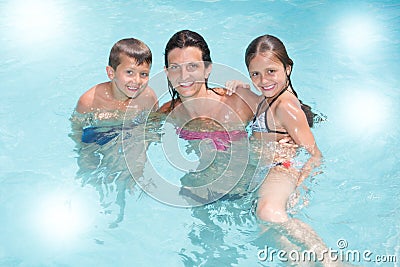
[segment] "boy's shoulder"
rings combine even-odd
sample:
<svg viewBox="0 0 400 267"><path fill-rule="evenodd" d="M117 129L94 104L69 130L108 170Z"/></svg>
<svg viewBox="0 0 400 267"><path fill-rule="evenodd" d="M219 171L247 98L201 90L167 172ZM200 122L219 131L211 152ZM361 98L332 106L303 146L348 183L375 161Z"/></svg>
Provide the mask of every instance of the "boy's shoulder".
<svg viewBox="0 0 400 267"><path fill-rule="evenodd" d="M96 98L101 97L100 95L102 91L106 91L104 90L108 85L107 81L106 83L101 83L94 86L88 90L83 94L81 96L78 101L76 108L76 111L83 114L84 113L92 112L96 107L95 105L96 101Z"/></svg>
<svg viewBox="0 0 400 267"><path fill-rule="evenodd" d="M146 109L150 108L150 106L152 110L156 110L158 107L158 100L157 96L155 92L151 87L147 86L140 94L137 98L132 99L133 102L131 103L138 103L138 104Z"/></svg>
<svg viewBox="0 0 400 267"><path fill-rule="evenodd" d="M157 96L154 90L149 86L147 86L141 94L141 96L148 98L157 99Z"/></svg>

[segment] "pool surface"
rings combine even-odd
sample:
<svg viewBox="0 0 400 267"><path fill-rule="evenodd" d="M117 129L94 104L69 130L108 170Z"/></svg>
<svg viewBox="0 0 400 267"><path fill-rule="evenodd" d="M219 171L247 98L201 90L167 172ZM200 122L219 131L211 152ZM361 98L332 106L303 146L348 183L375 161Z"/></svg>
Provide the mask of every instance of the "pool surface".
<svg viewBox="0 0 400 267"><path fill-rule="evenodd" d="M114 146L116 156L103 161L110 164L103 169L79 170L75 145L71 138L70 118L80 95L94 85L107 80L105 68L112 45L121 38L134 37L147 43L154 55L150 82L158 85L164 83L163 52L166 42L177 30L190 29L203 35L210 47L213 62L228 66L247 78L243 52L252 39L266 33L275 35L283 41L294 64L292 82L301 99L326 116L327 120L312 130L325 159L322 173L305 182L305 188L300 189L301 201L290 210L292 216L310 225L329 247L342 253L350 250L360 252L362 259L349 262L361 266L398 266L400 261L400 135L398 103L400 99L400 5L398 1L248 1L244 0L152 1L0 0L0 54L3 65L0 71L1 84L0 113L0 266L287 266L279 258L265 260L264 245L274 247L266 235L259 239L257 222L251 212L253 201L251 194L235 200L221 200L209 205L196 208L185 208L168 205L141 191L113 182L94 186L90 175L109 177L113 165L121 176L127 169L121 164L123 157ZM149 146L148 157L154 160L146 163L145 175L152 174L151 163L159 172L171 174L171 183L178 183L182 172L159 161L159 144L154 143ZM157 85L155 89L162 103L168 100L167 89Z"/></svg>

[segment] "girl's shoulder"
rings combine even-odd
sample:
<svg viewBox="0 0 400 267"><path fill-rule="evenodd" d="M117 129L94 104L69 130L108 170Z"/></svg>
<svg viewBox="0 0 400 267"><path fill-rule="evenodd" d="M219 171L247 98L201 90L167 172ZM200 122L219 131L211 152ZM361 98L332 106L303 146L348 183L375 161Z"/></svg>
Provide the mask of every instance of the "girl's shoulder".
<svg viewBox="0 0 400 267"><path fill-rule="evenodd" d="M288 108L293 109L301 109L301 103L299 99L292 93L289 91L287 91L279 97L276 101L275 109L279 108L280 109L284 109Z"/></svg>
<svg viewBox="0 0 400 267"><path fill-rule="evenodd" d="M273 108L273 112L277 119L280 120L284 119L288 117L298 116L302 114L304 114L301 107L301 103L299 99L294 95L290 92L286 92L286 93L280 96L277 100Z"/></svg>
<svg viewBox="0 0 400 267"><path fill-rule="evenodd" d="M310 128L316 125L314 124L326 120L326 116L322 114L315 113L309 105L303 103L297 96L290 92L285 93L282 97L275 107L275 112L278 118L283 115L286 116L290 116L295 115L297 118L304 117L307 123Z"/></svg>

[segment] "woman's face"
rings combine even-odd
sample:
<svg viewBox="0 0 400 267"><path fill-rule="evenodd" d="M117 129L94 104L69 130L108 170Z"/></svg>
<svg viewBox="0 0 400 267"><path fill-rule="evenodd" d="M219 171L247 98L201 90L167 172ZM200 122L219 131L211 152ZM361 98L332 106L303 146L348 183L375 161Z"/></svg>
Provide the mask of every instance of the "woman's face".
<svg viewBox="0 0 400 267"><path fill-rule="evenodd" d="M288 86L288 77L292 68L289 65L285 70L283 63L278 60L272 53L267 52L262 54L258 54L251 60L248 68L250 77L252 81L255 86L264 96L268 97L272 97L281 92L284 88Z"/></svg>
<svg viewBox="0 0 400 267"><path fill-rule="evenodd" d="M202 59L202 51L196 47L186 47L184 48L173 48L168 54L168 68L166 68L167 76L173 87L178 91L180 98L189 98L198 95L202 88L205 88L205 79L209 76L211 69L211 64L207 69Z"/></svg>

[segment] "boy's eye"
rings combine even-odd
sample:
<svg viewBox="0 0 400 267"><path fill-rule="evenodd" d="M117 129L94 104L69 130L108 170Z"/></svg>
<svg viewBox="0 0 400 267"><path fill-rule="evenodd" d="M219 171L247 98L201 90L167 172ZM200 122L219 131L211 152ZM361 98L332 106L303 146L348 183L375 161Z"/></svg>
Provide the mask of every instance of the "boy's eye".
<svg viewBox="0 0 400 267"><path fill-rule="evenodd" d="M133 71L129 70L127 70L126 73L130 75L134 74L133 73Z"/></svg>
<svg viewBox="0 0 400 267"><path fill-rule="evenodd" d="M144 72L140 74L142 78L146 78L150 75L148 73Z"/></svg>
<svg viewBox="0 0 400 267"><path fill-rule="evenodd" d="M249 76L254 77L256 77L260 74L257 72L253 72L249 74L251 75Z"/></svg>

